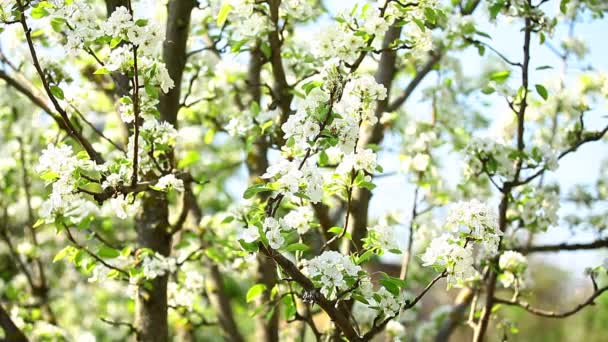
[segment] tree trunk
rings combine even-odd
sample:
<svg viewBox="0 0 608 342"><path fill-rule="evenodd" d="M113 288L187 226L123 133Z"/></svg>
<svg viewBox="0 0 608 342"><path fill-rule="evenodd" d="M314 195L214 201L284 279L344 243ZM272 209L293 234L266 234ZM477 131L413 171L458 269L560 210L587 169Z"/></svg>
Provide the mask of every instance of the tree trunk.
<svg viewBox="0 0 608 342"><path fill-rule="evenodd" d="M167 302L167 285L168 275L164 275L151 281L151 289L141 286L138 290L136 306L136 327L138 331L138 340L148 342L163 342L168 341ZM168 203L164 193L153 191L144 194L142 210L136 219L136 226L139 246L143 248L149 248L165 256L170 255L171 245L171 237L167 229L168 225Z"/></svg>
<svg viewBox="0 0 608 342"><path fill-rule="evenodd" d="M268 148L268 144L264 137L261 137L254 142L251 150L247 156L247 165L250 177L250 183L257 182L260 176L265 172L268 167L268 161L267 156ZM248 81L252 102L259 104L261 97L261 88L260 75L262 67L262 54L260 48L256 45L251 49L248 73ZM272 314L269 318L264 314L259 314L256 319L256 337L259 342L278 342L278 306ZM257 283L264 283L269 290L276 284L276 271L274 263L269 259L258 254L258 268L256 278ZM257 301L257 305L266 305L270 299L270 291L266 291ZM260 198L264 199L266 197L261 194Z"/></svg>
<svg viewBox="0 0 608 342"><path fill-rule="evenodd" d="M186 59L186 49L191 12L198 3L193 0L171 0L167 5L166 35L163 45L163 58L169 74L175 85L167 94L161 94L159 101L160 120L168 122L177 127L177 113L180 107L179 103L182 77ZM152 281L150 290L140 286L137 299L136 310L136 325L139 335L139 340L149 342L163 342L168 340L167 303L167 285L168 275L156 278ZM169 256L171 252L171 236L168 232L168 202L165 194L161 192L149 191L143 197L143 209L136 219L136 226L139 245L153 250L165 256ZM170 162L174 164L173 156L169 156Z"/></svg>

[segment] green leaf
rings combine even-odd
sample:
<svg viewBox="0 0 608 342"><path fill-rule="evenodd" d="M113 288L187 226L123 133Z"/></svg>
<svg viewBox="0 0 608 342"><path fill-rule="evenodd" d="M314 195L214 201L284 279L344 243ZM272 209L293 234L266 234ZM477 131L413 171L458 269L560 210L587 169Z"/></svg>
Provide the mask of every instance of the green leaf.
<svg viewBox="0 0 608 342"><path fill-rule="evenodd" d="M51 26L55 32L61 32L63 28L63 23L64 25L65 21L63 18L58 18L56 17L51 19Z"/></svg>
<svg viewBox="0 0 608 342"><path fill-rule="evenodd" d="M59 174L56 173L51 171L47 171L49 172L44 172L40 177L41 179L47 181L51 181L55 180L59 178Z"/></svg>
<svg viewBox="0 0 608 342"><path fill-rule="evenodd" d="M270 58L272 54L272 51L270 45L264 42L260 46L260 48L262 52L266 58Z"/></svg>
<svg viewBox="0 0 608 342"><path fill-rule="evenodd" d="M113 37L110 42L110 46L112 49L119 45L122 41L123 40L119 37Z"/></svg>
<svg viewBox="0 0 608 342"><path fill-rule="evenodd" d="M137 26L142 27L146 26L148 24L148 20L146 19L138 19L135 23Z"/></svg>
<svg viewBox="0 0 608 342"><path fill-rule="evenodd" d="M267 121L261 125L260 126L262 133L266 132L266 130L270 128L274 123L274 121L273 120L269 120Z"/></svg>
<svg viewBox="0 0 608 342"><path fill-rule="evenodd" d="M379 281L381 285L385 287L389 292L395 296L398 296L400 291L398 286L394 283L389 280L390 279L384 278Z"/></svg>
<svg viewBox="0 0 608 342"><path fill-rule="evenodd" d="M342 227L338 227L336 226L329 229L328 232L333 234L338 235L342 233L344 229Z"/></svg>
<svg viewBox="0 0 608 342"><path fill-rule="evenodd" d="M510 72L509 70L506 70L502 71L496 72L490 75L490 79L499 83L501 83L508 79Z"/></svg>
<svg viewBox="0 0 608 342"><path fill-rule="evenodd" d="M248 303L252 301L261 295L266 289L266 285L264 284L256 284L249 289L246 295L246 302L248 302Z"/></svg>
<svg viewBox="0 0 608 342"><path fill-rule="evenodd" d="M31 32L31 36L32 38L36 38L44 35L45 31L44 29L38 29Z"/></svg>
<svg viewBox="0 0 608 342"><path fill-rule="evenodd" d="M494 88L490 86L488 86L484 87L481 91L482 93L487 95L491 94L495 92L495 89Z"/></svg>
<svg viewBox="0 0 608 342"><path fill-rule="evenodd" d="M320 166L324 166L328 164L329 162L329 157L325 151L324 149L319 155L319 164Z"/></svg>
<svg viewBox="0 0 608 342"><path fill-rule="evenodd" d="M240 52L242 46L247 42L248 42L248 39L244 39L239 41L238 41L232 45L231 50L231 52L235 53Z"/></svg>
<svg viewBox="0 0 608 342"><path fill-rule="evenodd" d="M77 159L82 160L86 160L90 159L90 158L87 152L83 150L84 151L79 151L76 155Z"/></svg>
<svg viewBox="0 0 608 342"><path fill-rule="evenodd" d="M570 0L561 0L560 5L559 7L562 14L566 14L567 10L567 6Z"/></svg>
<svg viewBox="0 0 608 342"><path fill-rule="evenodd" d="M491 37L488 33L481 31L475 31L475 33L486 38L491 39Z"/></svg>
<svg viewBox="0 0 608 342"><path fill-rule="evenodd" d="M227 224L232 222L235 219L234 216L228 216L224 218L221 223L223 224Z"/></svg>
<svg viewBox="0 0 608 342"><path fill-rule="evenodd" d="M61 100L65 99L63 90L58 86L56 85L50 85L50 90L52 94L52 95Z"/></svg>
<svg viewBox="0 0 608 342"><path fill-rule="evenodd" d="M254 253L258 251L258 245L256 242L248 243L241 239L241 240L238 241L241 246L243 249L244 250L250 253Z"/></svg>
<svg viewBox="0 0 608 342"><path fill-rule="evenodd" d="M133 248L129 246L125 246L121 251L121 255L125 257L131 255Z"/></svg>
<svg viewBox="0 0 608 342"><path fill-rule="evenodd" d="M55 255L52 262L54 263L61 260L67 256L67 255L72 253L74 251L74 247L71 246L67 246L65 247Z"/></svg>
<svg viewBox="0 0 608 342"><path fill-rule="evenodd" d="M218 27L222 27L227 19L227 18L232 8L231 4L225 3L221 7L217 17L216 22Z"/></svg>
<svg viewBox="0 0 608 342"><path fill-rule="evenodd" d="M43 219L38 219L33 226L33 228L37 228L43 225L44 223L45 225L45 220Z"/></svg>
<svg viewBox="0 0 608 342"><path fill-rule="evenodd" d="M288 320L292 319L296 314L297 313L296 306L295 304L292 296L287 296L283 297L282 301L285 306L285 318Z"/></svg>
<svg viewBox="0 0 608 342"><path fill-rule="evenodd" d="M107 246L101 246L98 250L98 255L103 258L115 258L119 256L120 256L120 251L117 250L109 247Z"/></svg>
<svg viewBox="0 0 608 342"><path fill-rule="evenodd" d="M546 89L543 85L537 84L535 86L536 90L541 97L546 101L548 98L548 93Z"/></svg>
<svg viewBox="0 0 608 342"><path fill-rule="evenodd" d="M205 144L209 145L210 144L213 142L213 137L214 139L215 133L216 133L214 129L209 129L205 134L204 136L204 140Z"/></svg>
<svg viewBox="0 0 608 342"><path fill-rule="evenodd" d="M289 252L301 251L305 251L311 248L308 246L302 243L294 243L289 245L284 249Z"/></svg>
<svg viewBox="0 0 608 342"><path fill-rule="evenodd" d="M32 18L37 19L45 17L49 15L50 14L45 8L41 7L37 7L33 9L31 13Z"/></svg>
<svg viewBox="0 0 608 342"><path fill-rule="evenodd" d="M372 258L372 257L375 253L371 250L367 250L367 251L357 258L357 264L361 264L367 261Z"/></svg>
<svg viewBox="0 0 608 342"><path fill-rule="evenodd" d="M270 187L269 189L265 184L257 184L252 186L245 190L244 195L243 194L244 199L249 199L256 195L257 194L262 192L271 191Z"/></svg>
<svg viewBox="0 0 608 342"><path fill-rule="evenodd" d="M98 75L102 75L109 74L110 72L109 70L104 67L98 69L92 74Z"/></svg>
<svg viewBox="0 0 608 342"><path fill-rule="evenodd" d="M192 165L200 160L200 155L198 151L197 151L192 150L187 152L185 156L178 163L178 168L184 168Z"/></svg>
<svg viewBox="0 0 608 342"><path fill-rule="evenodd" d="M319 87L323 85L323 82L319 81L312 81L303 85L302 88L307 95L311 92L310 91L317 87Z"/></svg>

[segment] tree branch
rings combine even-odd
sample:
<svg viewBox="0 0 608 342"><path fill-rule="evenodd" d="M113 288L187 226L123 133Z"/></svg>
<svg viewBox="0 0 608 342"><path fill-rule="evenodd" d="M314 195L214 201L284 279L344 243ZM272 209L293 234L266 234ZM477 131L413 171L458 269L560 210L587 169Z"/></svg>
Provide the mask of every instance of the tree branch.
<svg viewBox="0 0 608 342"><path fill-rule="evenodd" d="M399 96L391 103L387 106L386 111L391 112L396 110L407 101L407 99L411 96L413 92L427 75L433 68L435 64L439 62L443 55L443 51L439 51L435 52L431 52L429 60L417 71L415 76L408 84L405 89L403 93Z"/></svg>
<svg viewBox="0 0 608 342"><path fill-rule="evenodd" d="M594 305L594 300L600 296L605 292L608 291L608 285L597 290L589 297L583 302L577 305L573 308L569 310L561 312L558 312L540 309L532 307L529 303L522 301L515 301L498 298L494 297L494 301L497 303L512 306L516 306L520 307L533 314L539 316L553 318L564 318L573 315L587 306Z"/></svg>
<svg viewBox="0 0 608 342"><path fill-rule="evenodd" d="M522 246L514 248L513 250L526 254L541 252L557 252L564 251L587 250L603 248L608 247L608 239L602 239L594 241L585 243L565 243L545 245L527 246Z"/></svg>
<svg viewBox="0 0 608 342"><path fill-rule="evenodd" d="M98 164L103 164L105 159L96 151L88 140L84 138L80 132L75 129L71 122L67 113L60 105L58 101L52 92L45 73L40 64L38 59L31 35L31 30L27 24L25 11L26 9L21 0L16 0L20 10L20 19L21 25L24 31L27 43L34 66L40 78L44 88L54 107L63 120L68 132L85 150L92 159Z"/></svg>
<svg viewBox="0 0 608 342"><path fill-rule="evenodd" d="M24 334L14 323L2 305L0 305L0 326L4 332L7 341L16 342L27 342L28 340Z"/></svg>

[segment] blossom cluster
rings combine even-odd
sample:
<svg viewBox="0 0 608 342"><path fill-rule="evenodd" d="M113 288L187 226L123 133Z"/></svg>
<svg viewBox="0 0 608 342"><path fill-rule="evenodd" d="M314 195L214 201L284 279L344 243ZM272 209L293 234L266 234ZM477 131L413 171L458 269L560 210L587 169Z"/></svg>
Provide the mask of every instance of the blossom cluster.
<svg viewBox="0 0 608 342"><path fill-rule="evenodd" d="M168 304L172 307L178 307L187 308L188 310L192 310L204 288L204 277L199 271L187 271L182 281L180 282L169 282L167 291L168 293Z"/></svg>
<svg viewBox="0 0 608 342"><path fill-rule="evenodd" d="M475 266L474 244L481 248L479 255L484 256L494 256L498 251L498 244L502 233L499 229L496 215L488 206L476 200L468 202L460 202L451 207L444 227L450 232L440 235L432 240L421 258L424 266L430 266L445 269L448 275L448 284L452 286L459 286L478 277L479 273Z"/></svg>
<svg viewBox="0 0 608 342"><path fill-rule="evenodd" d="M265 218L262 225L262 231L270 246L275 249L283 247L286 241L285 235L295 231L298 235L303 235L311 228L314 214L309 206L300 206L290 211L283 217L278 220L272 217ZM256 242L260 237L260 233L258 227L253 226L240 230L239 238L248 243Z"/></svg>
<svg viewBox="0 0 608 342"><path fill-rule="evenodd" d="M73 223L78 224L90 214L98 211L96 205L84 198L82 194L78 191L79 186L80 174L99 171L99 166L87 158L78 158L74 153L71 146L67 145L63 145L57 146L49 144L46 149L42 151L38 164L35 169L45 181L47 186L52 185L52 191L48 198L42 205L41 218L48 223L54 222L56 217L61 217L66 219Z"/></svg>
<svg viewBox="0 0 608 342"><path fill-rule="evenodd" d="M469 145L466 150L467 154L467 159L465 162L465 177L474 177L484 172L492 176L497 175L506 179L512 179L515 175L517 171L517 165L519 161L523 167L528 168L542 167L548 170L555 170L557 167L557 157L556 152L546 146L540 147L535 146L530 149L520 154L515 147L487 138L482 139L474 139Z"/></svg>
<svg viewBox="0 0 608 342"><path fill-rule="evenodd" d="M390 224L386 218L382 218L377 224L369 228L368 229L368 235L366 241L365 247L369 248L373 248L377 249L381 251L389 251L395 253L401 253L401 248L396 233L396 227L394 224Z"/></svg>
<svg viewBox="0 0 608 342"><path fill-rule="evenodd" d="M557 223L559 218L558 213L560 206L559 194L556 190L549 187L537 187L527 186L522 189L518 198L514 210L508 214L520 217L527 230L534 231L546 231L548 228Z"/></svg>
<svg viewBox="0 0 608 342"><path fill-rule="evenodd" d="M143 258L141 266L142 272L143 277L149 280L174 272L176 269L176 262L175 258L170 257L166 257L156 252L156 253L147 255Z"/></svg>
<svg viewBox="0 0 608 342"><path fill-rule="evenodd" d="M94 47L99 46L109 45L110 52L103 67L104 72L117 71L128 72L134 68L134 61L136 57L140 76L144 76L150 84L158 84L164 93L168 92L175 85L169 75L165 64L156 58L162 41L162 33L159 27L145 19L135 19L126 7L122 6L116 8L107 20L102 22L97 22L91 14L93 10L89 4L76 1L57 1L50 9L51 18L67 23L70 31L67 37L66 48L69 54L74 55L81 51L92 53ZM130 44L120 44L122 42Z"/></svg>
<svg viewBox="0 0 608 342"><path fill-rule="evenodd" d="M349 257L335 251L325 251L320 255L312 259L303 261L305 274L307 274L320 289L321 293L329 299L335 299L340 292L347 290L356 283L359 274L362 270L360 266L356 265Z"/></svg>
<svg viewBox="0 0 608 342"><path fill-rule="evenodd" d="M431 166L431 157L429 151L437 142L438 138L431 125L422 123L408 125L405 129L405 137L413 137L412 141L408 141L401 157L401 166L404 172L427 172Z"/></svg>
<svg viewBox="0 0 608 342"><path fill-rule="evenodd" d="M499 278L505 287L509 287L513 285L519 288L523 285L522 276L527 267L527 260L521 253L513 251L505 251L500 255L498 264L500 269L502 272L499 277Z"/></svg>
<svg viewBox="0 0 608 342"><path fill-rule="evenodd" d="M282 157L279 161L274 164L269 166L267 170L262 176L263 179L275 179L274 183L277 192L285 196L289 199L297 197L303 197L309 200L313 203L319 202L323 195L323 177L321 172L312 160L304 161L300 159L295 159L291 160Z"/></svg>

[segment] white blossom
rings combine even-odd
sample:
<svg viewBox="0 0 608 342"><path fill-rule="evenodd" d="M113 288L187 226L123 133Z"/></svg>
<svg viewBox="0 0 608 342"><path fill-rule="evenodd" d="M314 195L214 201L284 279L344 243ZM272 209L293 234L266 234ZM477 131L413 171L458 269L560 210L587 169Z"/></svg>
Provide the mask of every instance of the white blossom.
<svg viewBox="0 0 608 342"><path fill-rule="evenodd" d="M321 288L321 292L330 299L335 298L336 294L341 291L347 289L352 280L356 278L362 267L354 264L349 257L343 255L335 251L325 251L320 255L312 259L304 262L305 271L315 282Z"/></svg>
<svg viewBox="0 0 608 342"><path fill-rule="evenodd" d="M179 192L183 192L184 190L184 185L183 180L179 179L173 174L167 174L159 179L157 183L155 184L155 188L159 189L160 190L165 190L173 189Z"/></svg>

